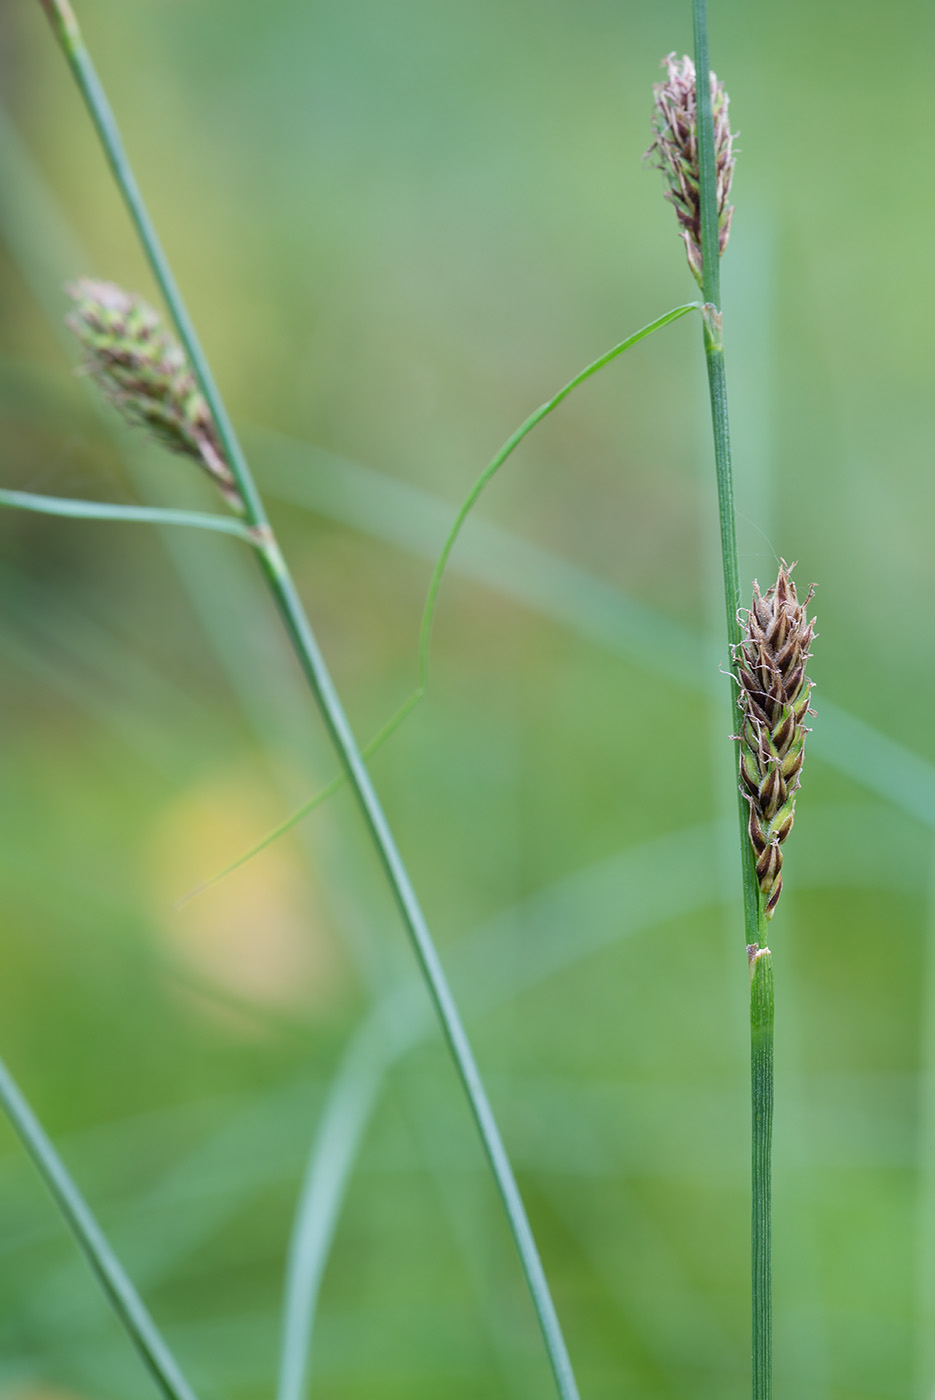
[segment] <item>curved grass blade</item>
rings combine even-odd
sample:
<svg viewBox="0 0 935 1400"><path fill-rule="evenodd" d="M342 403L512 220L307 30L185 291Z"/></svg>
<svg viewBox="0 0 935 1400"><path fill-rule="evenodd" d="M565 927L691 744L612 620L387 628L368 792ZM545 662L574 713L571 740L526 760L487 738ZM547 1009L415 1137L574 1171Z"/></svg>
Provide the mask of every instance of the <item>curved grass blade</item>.
<svg viewBox="0 0 935 1400"><path fill-rule="evenodd" d="M571 392L620 355L656 331L700 308L699 303L691 302L673 309L618 344L594 361L571 380L554 396L534 411L507 440L479 477L463 502L443 547L430 582L420 630L419 657L420 688L424 690L427 683L428 655L439 590L448 560L468 515L490 481L532 429L559 406Z"/></svg>
<svg viewBox="0 0 935 1400"><path fill-rule="evenodd" d="M590 364L524 420L503 445L475 482L460 508L445 541L431 577L420 626L419 649L419 684L402 705L361 752L364 758L371 757L394 732L424 696L428 681L428 656L439 591L446 566L458 537L470 513L486 486L533 428L558 407L571 392L627 350L656 331L700 307L696 301L672 310L619 343ZM176 905L177 909L215 885L284 835L338 790L345 781L344 775L339 775L320 790L255 845L220 871L180 897Z"/></svg>
<svg viewBox="0 0 935 1400"><path fill-rule="evenodd" d="M305 1400L313 1334L321 1286L350 1180L364 1136L380 1094L392 1052L388 1055L383 1040L374 1036L374 1030L382 1028L379 1006L351 1041L330 1088L310 1152L289 1244L277 1400Z"/></svg>
<svg viewBox="0 0 935 1400"><path fill-rule="evenodd" d="M480 925L454 948L462 984L471 991L470 1012L489 1011L608 946L673 917L684 917L718 898L715 826L702 825L657 838L558 880ZM291 1235L277 1400L305 1400L315 1322L322 1283L349 1184L370 1118L391 1068L404 1053L431 1033L432 1024L413 978L389 991L365 1018L350 1041L330 1087L311 1148ZM517 914L521 929L514 952L497 980L487 975L491 957L515 928ZM677 856L678 877L669 879L660 903L660 878L670 877ZM602 913L608 906L620 910L620 918L608 924ZM574 925L576 938L567 937Z"/></svg>

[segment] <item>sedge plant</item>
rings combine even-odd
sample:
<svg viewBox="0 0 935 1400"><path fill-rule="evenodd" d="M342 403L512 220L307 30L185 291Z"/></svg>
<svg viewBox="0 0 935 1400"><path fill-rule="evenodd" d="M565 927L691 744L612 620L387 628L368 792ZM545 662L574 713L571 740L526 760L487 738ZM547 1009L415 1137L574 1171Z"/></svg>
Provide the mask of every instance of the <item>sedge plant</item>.
<svg viewBox="0 0 935 1400"><path fill-rule="evenodd" d="M230 513L223 515L58 500L9 491L0 492L0 504L69 516L182 525L230 533L251 546L342 764L342 774L235 865L268 844L345 781L352 789L402 916L462 1082L506 1212L562 1400L577 1400L578 1392L566 1345L511 1166L438 954L364 761L414 707L426 689L432 626L443 574L463 524L486 486L529 433L576 388L647 336L695 310L700 310L711 398L732 692L742 717L737 755L745 921L752 976L751 1018L753 1079L753 1400L767 1400L771 1393L770 1162L772 1110L772 969L765 931L781 889L782 845L791 829L802 761L810 686L804 670L814 630L784 564L774 587L755 595L744 627L741 618L719 286L719 260L727 242L732 212L729 195L734 162L726 92L714 77L697 85L695 74L709 72L705 0L694 0L695 60L666 58L667 80L656 88L656 134L651 150L666 176L689 264L703 297L664 314L592 362L524 420L482 472L459 510L431 579L421 625L418 687L389 723L363 749L356 741L133 174L115 120L67 0L41 0L75 77L179 338L141 298L110 283L81 279L69 289L75 305L68 322L84 347L86 368L114 407L170 450L190 458L212 479ZM190 1389L13 1080L0 1072L0 1096L160 1387L171 1400L192 1400ZM296 1319L295 1336L304 1330L301 1299L286 1298Z"/></svg>
<svg viewBox="0 0 935 1400"><path fill-rule="evenodd" d="M735 159L727 93L709 67L706 0L693 0L695 59L666 57L667 78L656 87L656 137L651 148L666 178L690 268L703 296L702 319L715 457L730 680L733 704L741 716L737 755L739 829L746 940L750 972L752 1181L751 1260L752 1400L770 1400L772 1393L772 1170L774 990L772 960L766 933L782 889L782 845L793 826L795 794L800 782L811 684L805 672L814 626L799 599L784 561L775 584L763 596L755 583L751 608L744 614L741 607L720 290L720 258L726 247L733 210L728 201Z"/></svg>

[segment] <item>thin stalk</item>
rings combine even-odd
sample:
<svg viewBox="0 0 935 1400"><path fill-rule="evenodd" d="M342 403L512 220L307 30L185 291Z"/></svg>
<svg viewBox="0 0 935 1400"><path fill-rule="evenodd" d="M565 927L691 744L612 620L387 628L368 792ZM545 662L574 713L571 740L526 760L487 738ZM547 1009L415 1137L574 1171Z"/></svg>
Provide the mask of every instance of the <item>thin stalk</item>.
<svg viewBox="0 0 935 1400"><path fill-rule="evenodd" d="M741 601L732 478L726 378L721 327L721 312L714 303L706 302L702 314L704 327L703 331L714 442L728 645L728 663L732 717L737 714L739 688L734 673L734 649L741 641L740 607ZM739 750L735 765L738 774L737 805L739 824L745 929L748 944L756 941L758 930L758 905L759 895L753 850L748 831L749 812L739 786Z"/></svg>
<svg viewBox="0 0 935 1400"><path fill-rule="evenodd" d="M520 1193L462 1021L416 895L338 697L277 545L272 541L259 554L282 619L354 791L410 937L465 1090L502 1199L551 1362L558 1392L566 1400L577 1400L578 1392L564 1339Z"/></svg>
<svg viewBox="0 0 935 1400"><path fill-rule="evenodd" d="M734 647L740 643L742 634L740 619L741 598L732 477L729 420L720 304L718 220L713 116L710 90L706 0L693 0L703 269L703 337L707 369L714 445L725 603L732 715L736 715L739 689L734 673ZM758 890L753 853L747 830L748 810L739 790L739 757L738 753L738 806L743 882L746 940L748 945L758 940Z"/></svg>
<svg viewBox="0 0 935 1400"><path fill-rule="evenodd" d="M935 1206L935 886L930 885L922 966L922 1002L919 1031L919 1060L920 1066L917 1107L916 1210L915 1367L915 1385L913 1393L917 1400L930 1400L935 1390ZM935 875L935 865L930 870L930 881Z"/></svg>
<svg viewBox="0 0 935 1400"><path fill-rule="evenodd" d="M0 1103L40 1173L137 1350L167 1400L196 1400L195 1394L183 1376L146 1308L47 1136L5 1066L0 1061Z"/></svg>
<svg viewBox="0 0 935 1400"><path fill-rule="evenodd" d="M753 1151L751 1266L752 1304L752 1400L769 1400L772 1388L771 1172L773 983L770 954L762 945L765 939L753 850L748 831L749 812L739 789L739 746L735 762L746 942L754 957L751 1008L752 1119ZM732 714L737 715L738 684L734 674L734 649L741 642L739 569L731 467L730 437L720 301L717 184L708 41L706 0L693 0L702 251L703 331L714 442L724 586Z"/></svg>
<svg viewBox="0 0 935 1400"><path fill-rule="evenodd" d="M771 1153L773 1106L773 976L770 951L765 948L753 953L751 962L752 1204L752 1278L753 1400L769 1400L772 1392L771 1209Z"/></svg>
<svg viewBox="0 0 935 1400"><path fill-rule="evenodd" d="M407 929L464 1088L504 1206L545 1343L561 1400L578 1400L578 1392L564 1338L521 1196L461 1018L414 890L290 574L265 515L262 501L136 182L113 115L67 0L41 0L74 74L147 257L215 421L224 450L245 507L246 518L258 537L257 554L283 623L354 792Z"/></svg>

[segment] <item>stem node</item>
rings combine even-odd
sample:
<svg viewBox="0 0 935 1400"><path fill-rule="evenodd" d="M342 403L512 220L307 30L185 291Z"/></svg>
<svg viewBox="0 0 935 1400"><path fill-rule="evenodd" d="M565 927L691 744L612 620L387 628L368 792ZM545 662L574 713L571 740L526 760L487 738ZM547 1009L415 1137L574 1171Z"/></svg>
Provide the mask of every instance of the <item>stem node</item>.
<svg viewBox="0 0 935 1400"><path fill-rule="evenodd" d="M711 350L723 351L722 324L722 313L714 303L708 302L702 306L701 311L706 334L707 347Z"/></svg>

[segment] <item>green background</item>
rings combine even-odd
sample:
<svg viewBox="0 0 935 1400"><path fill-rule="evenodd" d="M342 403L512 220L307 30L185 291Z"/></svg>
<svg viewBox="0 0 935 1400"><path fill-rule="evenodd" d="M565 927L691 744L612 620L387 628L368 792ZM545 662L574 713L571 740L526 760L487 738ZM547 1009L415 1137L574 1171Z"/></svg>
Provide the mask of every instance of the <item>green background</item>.
<svg viewBox="0 0 935 1400"><path fill-rule="evenodd" d="M385 1033L373 1008L412 973L412 958L351 800L343 793L277 845L180 911L174 901L248 847L332 775L336 766L250 556L235 540L143 526L62 521L10 512L1 516L0 1050L41 1114L203 1400L272 1393L288 1235L307 1152L328 1109L361 1110L360 1140L323 1282L311 1367L311 1395L331 1400L530 1399L553 1393L531 1309L459 1085L417 988ZM436 623L430 695L371 765L469 1025L536 1231L585 1400L738 1400L749 1392L747 978L739 897L713 472L699 324L686 318L601 373L535 432L489 490L453 558ZM77 9L145 192L360 738L375 732L415 684L417 624L430 569L457 504L494 450L527 413L609 345L695 294L657 172L641 167L660 56L691 46L688 3L371 0L85 0ZM711 53L740 133L733 232L721 270L743 580L770 583L780 554L818 585L814 728L773 938L777 1003L775 1238L777 1395L812 1400L931 1396L935 1378L935 973L930 960L935 796L932 437L930 7L812 0L770 7L711 0ZM210 486L99 408L69 364L63 283L86 273L156 296L65 64L35 2L10 0L0 15L0 437L4 485L61 495L215 508ZM155 1393L11 1133L0 1126L0 1395L135 1400Z"/></svg>

